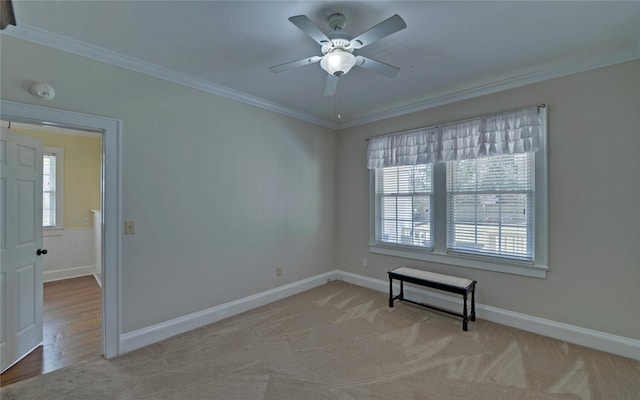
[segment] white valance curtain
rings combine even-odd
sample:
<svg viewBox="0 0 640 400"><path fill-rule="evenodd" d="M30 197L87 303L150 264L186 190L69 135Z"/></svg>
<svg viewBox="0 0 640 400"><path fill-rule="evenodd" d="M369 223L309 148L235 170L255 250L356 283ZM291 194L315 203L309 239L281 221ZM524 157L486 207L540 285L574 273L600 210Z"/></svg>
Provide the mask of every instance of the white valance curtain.
<svg viewBox="0 0 640 400"><path fill-rule="evenodd" d="M426 128L395 135L382 136L370 139L368 145L368 169L391 167L390 166L425 164L434 163L438 160L439 147L437 135L437 128Z"/></svg>
<svg viewBox="0 0 640 400"><path fill-rule="evenodd" d="M371 169L395 166L433 163L443 161L472 159L490 156L534 152L538 150L542 133L541 120L538 107L531 107L523 109L479 117L463 121L450 123L439 126L372 138L368 141L367 168Z"/></svg>

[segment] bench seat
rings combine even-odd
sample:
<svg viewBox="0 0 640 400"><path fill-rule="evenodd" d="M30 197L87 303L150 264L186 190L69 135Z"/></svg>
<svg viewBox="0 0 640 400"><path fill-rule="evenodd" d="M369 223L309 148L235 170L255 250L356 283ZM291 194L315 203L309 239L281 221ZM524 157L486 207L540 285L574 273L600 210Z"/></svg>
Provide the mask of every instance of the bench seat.
<svg viewBox="0 0 640 400"><path fill-rule="evenodd" d="M475 321L475 288L477 281L410 268L406 267L398 267L388 272L389 278L389 307L393 307L393 304L396 299L419 305L457 316L463 318L463 330L468 331L468 320ZM410 283L462 295L463 297L463 312L459 313L407 299L404 296L404 282ZM400 293L394 297L393 293L393 279L400 281ZM469 295L471 295L471 312L469 316L467 310L467 304Z"/></svg>

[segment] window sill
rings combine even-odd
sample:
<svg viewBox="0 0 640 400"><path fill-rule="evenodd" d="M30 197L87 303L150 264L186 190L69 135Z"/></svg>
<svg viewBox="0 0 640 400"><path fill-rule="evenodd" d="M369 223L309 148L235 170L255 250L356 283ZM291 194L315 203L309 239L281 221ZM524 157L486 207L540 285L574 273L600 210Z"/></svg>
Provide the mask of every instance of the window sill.
<svg viewBox="0 0 640 400"><path fill-rule="evenodd" d="M515 263L507 263L501 260L492 261L437 252L421 252L408 249L386 247L370 244L370 252L372 253L411 259L471 268L538 278L546 278L546 274L548 269L546 266L532 265L527 265Z"/></svg>

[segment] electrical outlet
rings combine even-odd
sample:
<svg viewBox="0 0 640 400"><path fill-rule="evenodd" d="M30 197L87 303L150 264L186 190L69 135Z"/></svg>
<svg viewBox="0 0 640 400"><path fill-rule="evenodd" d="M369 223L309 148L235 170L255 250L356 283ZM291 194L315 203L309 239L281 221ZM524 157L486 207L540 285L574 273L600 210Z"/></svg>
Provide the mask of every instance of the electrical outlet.
<svg viewBox="0 0 640 400"><path fill-rule="evenodd" d="M278 277L282 276L283 272L283 271L282 267L277 267L276 270L276 274Z"/></svg>
<svg viewBox="0 0 640 400"><path fill-rule="evenodd" d="M88 217L84 217L83 220L83 224L85 225L89 225L89 219Z"/></svg>
<svg viewBox="0 0 640 400"><path fill-rule="evenodd" d="M135 234L135 221L125 221L125 234Z"/></svg>
<svg viewBox="0 0 640 400"><path fill-rule="evenodd" d="M363 258L362 261L362 265L366 267L367 265L367 258Z"/></svg>

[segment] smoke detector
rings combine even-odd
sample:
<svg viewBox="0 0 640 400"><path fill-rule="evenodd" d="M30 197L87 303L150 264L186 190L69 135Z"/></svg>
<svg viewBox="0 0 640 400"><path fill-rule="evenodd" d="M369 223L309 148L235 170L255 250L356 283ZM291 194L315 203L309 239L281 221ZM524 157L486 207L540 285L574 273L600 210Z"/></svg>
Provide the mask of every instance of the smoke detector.
<svg viewBox="0 0 640 400"><path fill-rule="evenodd" d="M29 90L32 95L39 98L46 100L52 100L55 96L55 91L51 85L45 83L35 82L30 85Z"/></svg>

